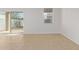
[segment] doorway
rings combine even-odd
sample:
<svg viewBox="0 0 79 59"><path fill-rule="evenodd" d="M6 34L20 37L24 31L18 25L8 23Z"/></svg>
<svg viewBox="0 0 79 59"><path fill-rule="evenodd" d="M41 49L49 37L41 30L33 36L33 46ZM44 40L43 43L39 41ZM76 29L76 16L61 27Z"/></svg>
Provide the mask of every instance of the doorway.
<svg viewBox="0 0 79 59"><path fill-rule="evenodd" d="M0 32L3 33L23 33L24 23L23 24L24 17L24 13L21 11L9 11L5 12L0 12Z"/></svg>

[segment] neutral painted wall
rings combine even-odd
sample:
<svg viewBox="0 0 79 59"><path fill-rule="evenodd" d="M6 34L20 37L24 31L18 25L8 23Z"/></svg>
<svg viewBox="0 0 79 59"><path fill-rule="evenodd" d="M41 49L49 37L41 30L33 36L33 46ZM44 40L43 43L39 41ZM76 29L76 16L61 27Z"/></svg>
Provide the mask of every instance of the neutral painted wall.
<svg viewBox="0 0 79 59"><path fill-rule="evenodd" d="M51 24L45 24L44 21L43 8L32 8L18 9L15 8L11 9L6 8L4 9L0 9L0 11L23 11L24 13L24 33L27 34L45 34L52 33L50 34L55 33L60 33L61 29L60 31L61 27L61 9L57 8L54 9L54 14L52 15L53 17L53 23Z"/></svg>
<svg viewBox="0 0 79 59"><path fill-rule="evenodd" d="M69 9L65 8L67 9L62 9L62 30L64 35L70 39L71 39L78 44L79 44L79 9L77 8L78 9L74 8L67 8Z"/></svg>
<svg viewBox="0 0 79 59"><path fill-rule="evenodd" d="M30 34L45 34L52 33L50 34L56 33L60 33L61 17L61 9L56 8L58 9L54 9L54 15L52 15L53 17L53 23L51 24L45 24L44 22L43 9L41 8L32 8L30 9L26 9L25 12L25 21L24 19L25 26L24 30L25 32L23 33Z"/></svg>

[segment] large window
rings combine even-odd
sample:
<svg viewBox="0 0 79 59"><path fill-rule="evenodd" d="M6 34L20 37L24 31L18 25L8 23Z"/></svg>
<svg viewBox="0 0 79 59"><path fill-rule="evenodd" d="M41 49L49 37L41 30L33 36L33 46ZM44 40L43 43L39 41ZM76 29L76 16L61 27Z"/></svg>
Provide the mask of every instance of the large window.
<svg viewBox="0 0 79 59"><path fill-rule="evenodd" d="M24 22L23 24L24 17L24 13L20 11L9 11L5 12L0 12L0 32L4 31L7 32L14 33L23 32Z"/></svg>
<svg viewBox="0 0 79 59"><path fill-rule="evenodd" d="M5 12L0 12L0 31L4 31L5 29Z"/></svg>
<svg viewBox="0 0 79 59"><path fill-rule="evenodd" d="M23 21L24 17L24 13L22 12L11 12L11 27L12 31L16 31L17 30L22 31L24 26Z"/></svg>

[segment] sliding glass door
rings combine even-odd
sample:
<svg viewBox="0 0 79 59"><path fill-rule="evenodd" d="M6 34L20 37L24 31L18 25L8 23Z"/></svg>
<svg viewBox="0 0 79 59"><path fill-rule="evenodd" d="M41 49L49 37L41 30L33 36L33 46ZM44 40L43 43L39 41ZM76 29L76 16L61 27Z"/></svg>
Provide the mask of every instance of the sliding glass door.
<svg viewBox="0 0 79 59"><path fill-rule="evenodd" d="M9 12L0 12L0 32L4 32L13 33L22 33L23 31L24 24L23 23L24 17L24 13L19 11L20 12L16 11L10 11L12 12L7 11Z"/></svg>
<svg viewBox="0 0 79 59"><path fill-rule="evenodd" d="M23 32L23 28L24 26L23 22L24 16L23 18L24 14L23 12L19 12L15 11L17 12L11 12L11 31L12 33L15 32L13 33L17 32L15 33L21 32L19 33Z"/></svg>
<svg viewBox="0 0 79 59"><path fill-rule="evenodd" d="M0 12L0 31L5 31L6 29L6 21L5 23L6 19L5 21L6 16L5 18L5 12Z"/></svg>

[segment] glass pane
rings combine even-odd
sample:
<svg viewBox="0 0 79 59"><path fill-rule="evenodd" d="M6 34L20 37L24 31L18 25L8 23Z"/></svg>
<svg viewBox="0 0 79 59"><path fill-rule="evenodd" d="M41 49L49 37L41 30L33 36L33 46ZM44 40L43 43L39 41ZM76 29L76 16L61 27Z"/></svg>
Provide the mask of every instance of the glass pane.
<svg viewBox="0 0 79 59"><path fill-rule="evenodd" d="M24 23L23 25L24 13L22 12L11 12L11 31L14 32L22 32L23 30L23 29Z"/></svg>
<svg viewBox="0 0 79 59"><path fill-rule="evenodd" d="M44 12L47 13L51 13L53 11L52 8L44 8Z"/></svg>
<svg viewBox="0 0 79 59"><path fill-rule="evenodd" d="M0 12L0 31L5 31L5 12Z"/></svg>
<svg viewBox="0 0 79 59"><path fill-rule="evenodd" d="M53 13L53 9L51 8L44 8L44 23L52 23L52 19L54 18L52 18L53 14L51 13Z"/></svg>

